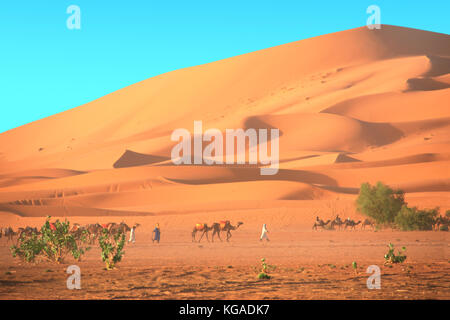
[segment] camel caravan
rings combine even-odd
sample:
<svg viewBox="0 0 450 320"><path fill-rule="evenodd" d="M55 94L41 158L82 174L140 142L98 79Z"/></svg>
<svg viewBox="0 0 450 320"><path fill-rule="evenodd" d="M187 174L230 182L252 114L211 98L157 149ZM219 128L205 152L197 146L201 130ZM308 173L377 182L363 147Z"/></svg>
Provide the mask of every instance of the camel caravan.
<svg viewBox="0 0 450 320"><path fill-rule="evenodd" d="M110 234L114 235L123 232L127 237L127 232L131 231L131 228L124 222L119 223L111 222L106 224L102 224L96 223L83 226L77 223L73 224L69 232L74 235L75 239L80 240L84 234L88 235L89 241L92 245L98 239L104 229L108 230ZM28 227L19 227L16 232L10 227L0 228L0 240L3 236L7 239L7 243L11 241L12 243L14 240L14 238L19 239L23 236L31 237L34 234L39 235L42 233L35 227L26 226ZM134 228L136 228L140 225L135 223ZM52 227L53 223L50 223L50 227Z"/></svg>
<svg viewBox="0 0 450 320"><path fill-rule="evenodd" d="M333 220L329 220L325 221L321 219L317 216L312 228L314 230L321 228L325 230L335 230L336 226L339 231L343 228L346 230L349 228L351 230L356 230L356 227L361 224L361 228L363 231L367 227L371 227L372 229L376 226L374 224L371 220L365 219L363 223L361 220L357 221L357 222L349 218L345 219L344 221L337 215Z"/></svg>
<svg viewBox="0 0 450 320"><path fill-rule="evenodd" d="M321 219L317 216L312 228L314 230L321 228L325 230L335 230L336 226L340 231L343 227L345 229L356 230L357 225L361 225L361 230L366 230L366 227L370 227L372 230L375 229L375 224L372 220L366 219L363 221L359 220L357 222L349 218L343 221L341 219L338 214L335 219L325 221ZM442 227L446 227L447 231L450 226L450 217L440 215L440 216L435 219L432 230L436 231L440 231Z"/></svg>
<svg viewBox="0 0 450 320"><path fill-rule="evenodd" d="M231 231L236 230L244 223L239 221L234 227L229 220L225 221L221 221L218 223L216 222L209 226L205 223L197 223L194 227L192 233L192 242L196 242L196 235L198 232L201 233L200 239L197 241L200 242L205 234L208 242L209 242L208 232L213 231L211 238L211 241L214 242L214 237L216 234L221 242L223 241L220 236L220 232L226 232L226 241L228 242L231 237Z"/></svg>

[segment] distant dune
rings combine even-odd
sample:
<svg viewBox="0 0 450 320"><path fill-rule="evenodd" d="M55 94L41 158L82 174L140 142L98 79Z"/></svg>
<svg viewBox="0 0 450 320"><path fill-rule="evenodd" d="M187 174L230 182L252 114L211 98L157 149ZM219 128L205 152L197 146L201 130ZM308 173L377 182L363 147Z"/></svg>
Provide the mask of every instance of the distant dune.
<svg viewBox="0 0 450 320"><path fill-rule="evenodd" d="M384 25L378 31L364 27L303 40L207 64L166 73L129 86L87 104L11 130L0 134L0 215L7 212L26 217L53 215L78 216L103 216L161 215L173 212L182 213L257 208L292 201L355 198L361 183L381 181L404 190L412 197L415 193L422 198L434 194L433 204L440 205L442 200L450 198L450 35ZM172 146L171 133L178 128L185 128L193 132L193 120L203 120L203 130L210 128L278 128L280 132L280 170L276 176L262 176L256 166L231 165L226 166L188 165L175 166L170 160Z"/></svg>

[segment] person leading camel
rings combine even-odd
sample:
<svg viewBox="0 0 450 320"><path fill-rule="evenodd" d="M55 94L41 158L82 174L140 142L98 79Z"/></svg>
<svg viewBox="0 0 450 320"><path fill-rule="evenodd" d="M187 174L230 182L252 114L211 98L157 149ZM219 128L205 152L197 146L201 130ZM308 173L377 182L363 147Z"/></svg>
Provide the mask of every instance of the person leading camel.
<svg viewBox="0 0 450 320"><path fill-rule="evenodd" d="M268 231L266 225L267 224L263 224L262 231L260 239L261 242L264 239L266 239L266 241L269 241L268 234L267 236Z"/></svg>
<svg viewBox="0 0 450 320"><path fill-rule="evenodd" d="M158 222L155 227L155 228L152 233L155 235L152 238L152 242L157 241L158 244L160 241L160 233L161 235L159 224Z"/></svg>
<svg viewBox="0 0 450 320"><path fill-rule="evenodd" d="M136 243L135 242L135 231L137 227L136 223L135 226L134 224L130 230L130 236L128 242Z"/></svg>

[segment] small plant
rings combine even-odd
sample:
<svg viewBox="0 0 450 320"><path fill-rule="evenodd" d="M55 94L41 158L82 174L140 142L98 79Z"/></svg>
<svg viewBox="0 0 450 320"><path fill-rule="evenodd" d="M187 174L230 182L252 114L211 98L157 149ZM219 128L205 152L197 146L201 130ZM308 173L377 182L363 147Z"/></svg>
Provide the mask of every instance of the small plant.
<svg viewBox="0 0 450 320"><path fill-rule="evenodd" d="M394 245L391 243L388 245L389 249L388 253L384 255L385 263L385 264L402 263L406 260L407 256L403 253L407 250L406 249L405 247L402 247L402 251L398 250L397 256L396 254L395 256L394 249Z"/></svg>
<svg viewBox="0 0 450 320"><path fill-rule="evenodd" d="M354 268L355 273L357 273L357 263L358 262L354 261L352 263L353 270Z"/></svg>
<svg viewBox="0 0 450 320"><path fill-rule="evenodd" d="M258 279L264 280L265 279L269 279L271 278L267 273L268 266L265 261L265 258L262 258L261 261L261 271L258 275Z"/></svg>
<svg viewBox="0 0 450 320"><path fill-rule="evenodd" d="M101 250L101 255L102 259L105 263L106 267L106 270L111 270L115 268L117 264L121 261L124 253L123 249L125 244L125 235L123 232L119 232L113 235L107 229L103 229L102 234L99 239L99 242Z"/></svg>

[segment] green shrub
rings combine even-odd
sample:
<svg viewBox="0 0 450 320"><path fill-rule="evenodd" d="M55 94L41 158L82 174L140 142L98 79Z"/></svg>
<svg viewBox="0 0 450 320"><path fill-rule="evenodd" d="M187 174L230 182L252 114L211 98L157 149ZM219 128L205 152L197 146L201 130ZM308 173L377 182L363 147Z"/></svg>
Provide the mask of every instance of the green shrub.
<svg viewBox="0 0 450 320"><path fill-rule="evenodd" d="M108 270L114 269L116 266L122 259L124 253L123 249L125 244L125 235L123 232L119 232L116 234L111 234L107 229L103 229L100 237L99 238L99 242L101 250L101 256L103 261L105 262L106 268Z"/></svg>
<svg viewBox="0 0 450 320"><path fill-rule="evenodd" d="M70 224L67 220L63 222L57 220L53 224L53 226L50 225L50 218L49 216L41 229L41 237L43 244L42 253L48 260L59 263L63 262L65 256L70 253L76 260L80 260L81 256L90 248L80 248L77 244L75 236L69 232L70 230ZM82 242L87 242L87 237L83 236L80 240Z"/></svg>
<svg viewBox="0 0 450 320"><path fill-rule="evenodd" d="M267 274L262 272L258 274L258 279L265 280L263 279L268 279L272 278Z"/></svg>
<svg viewBox="0 0 450 320"><path fill-rule="evenodd" d="M34 233L30 237L26 237L23 233L19 239L18 238L17 244L10 247L11 252L13 257L18 257L24 261L28 263L35 262L36 258L41 254L44 244L40 238Z"/></svg>
<svg viewBox="0 0 450 320"><path fill-rule="evenodd" d="M357 272L357 263L358 262L354 261L352 263L352 267L354 270L356 274Z"/></svg>
<svg viewBox="0 0 450 320"><path fill-rule="evenodd" d="M261 261L261 271L258 275L258 279L269 279L271 278L270 275L267 274L268 266L265 261L265 258L262 258Z"/></svg>
<svg viewBox="0 0 450 320"><path fill-rule="evenodd" d="M388 246L389 248L389 250L387 254L386 253L384 257L385 261L385 264L400 263L402 263L406 260L407 256L403 254L406 250L406 247L402 247L402 251L398 251L397 255L395 255L394 250L394 246L391 242Z"/></svg>
<svg viewBox="0 0 450 320"><path fill-rule="evenodd" d="M35 262L37 258L43 258L53 262L60 263L64 262L64 257L70 253L75 259L80 260L82 255L90 248L87 247L83 248L78 245L75 236L69 232L70 228L70 222L66 221L62 222L58 220L51 224L50 221L50 217L48 216L38 235L34 232L28 236L23 233L16 244L10 247L13 257L18 257L27 262ZM85 236L78 240L82 243L88 241Z"/></svg>
<svg viewBox="0 0 450 320"><path fill-rule="evenodd" d="M410 208L404 205L398 214L395 218L395 222L398 227L404 231L419 230L432 230L434 225L436 216L439 214L439 208L432 209L428 210L420 210L415 207Z"/></svg>
<svg viewBox="0 0 450 320"><path fill-rule="evenodd" d="M378 224L389 224L393 222L397 214L405 204L403 191L399 190L394 190L380 182L377 182L376 186L372 186L368 183L362 183L360 190L359 195L356 201L356 207L358 211L374 219Z"/></svg>
<svg viewBox="0 0 450 320"><path fill-rule="evenodd" d="M449 231L449 227L446 225L441 225L439 229L441 231Z"/></svg>

